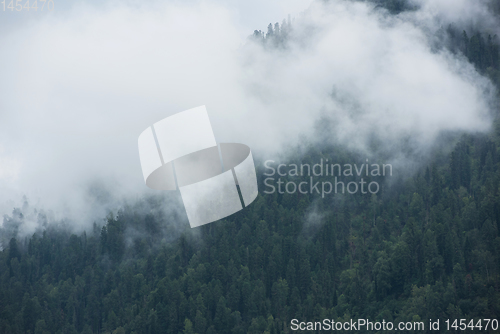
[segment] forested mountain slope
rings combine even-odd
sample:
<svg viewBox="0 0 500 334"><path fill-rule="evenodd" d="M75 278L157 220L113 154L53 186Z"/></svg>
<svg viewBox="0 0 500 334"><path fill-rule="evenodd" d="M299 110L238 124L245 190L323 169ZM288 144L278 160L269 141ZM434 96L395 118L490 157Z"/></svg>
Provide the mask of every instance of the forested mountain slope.
<svg viewBox="0 0 500 334"><path fill-rule="evenodd" d="M163 197L144 199L108 216L104 225L95 224L92 232L72 234L69 230L50 226L28 237L17 236L15 227L25 220L22 209L15 209L12 215L5 218L0 235L7 240L0 254L0 333L12 334L21 333L137 333L290 333L290 319L313 321L327 318L341 320L367 318L373 321L425 321L432 319L464 319L498 318L500 314L500 131L496 114L496 125L491 134L463 135L449 154L436 156L411 177L400 175L385 179L378 194L331 195L324 198L317 194L263 194L265 188L262 162L257 162L260 194L252 205L224 220L194 229L180 229L171 225L174 218L162 214ZM499 49L494 37L451 29L447 32L457 41L455 52L461 52L487 77L499 84ZM340 163L356 161L363 163L364 159L338 147L323 146L308 149L307 153L293 156L292 162L314 164L323 159ZM145 205L151 208L147 214L140 213ZM261 32L256 37L267 39Z"/></svg>

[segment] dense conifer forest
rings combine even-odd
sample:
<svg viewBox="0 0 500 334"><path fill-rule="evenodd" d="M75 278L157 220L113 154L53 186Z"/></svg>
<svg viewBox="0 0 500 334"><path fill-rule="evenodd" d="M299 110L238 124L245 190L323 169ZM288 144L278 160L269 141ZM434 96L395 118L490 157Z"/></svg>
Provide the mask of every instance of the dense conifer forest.
<svg viewBox="0 0 500 334"><path fill-rule="evenodd" d="M165 199L160 195L126 205L118 212L111 212L103 222L96 222L92 231L74 232L69 228L44 225L45 213L38 211L39 231L29 236L20 236L16 230L24 222L29 203L5 216L0 233L3 248L0 252L0 333L69 334L111 333L115 334L186 333L290 333L290 319L317 321L328 318L343 321L364 318L376 321L408 322L435 319L499 319L500 315L500 124L495 114L496 123L490 134L459 134L451 151L440 151L411 175L397 175L382 182L378 194L333 195L323 198L316 194L264 194L263 162L257 161L260 194L252 205L224 220L194 229L172 226L173 218L162 211ZM476 69L500 87L498 38L479 31L466 31L451 25L444 29L447 35L445 47L466 57ZM354 161L364 162L364 157L327 144L308 148L290 156L294 163L314 164L323 159L340 163ZM280 46L292 30L290 21L283 24L270 24L267 33L256 31L252 36ZM403 0L382 3L394 14L408 9ZM446 332L442 322L440 332Z"/></svg>

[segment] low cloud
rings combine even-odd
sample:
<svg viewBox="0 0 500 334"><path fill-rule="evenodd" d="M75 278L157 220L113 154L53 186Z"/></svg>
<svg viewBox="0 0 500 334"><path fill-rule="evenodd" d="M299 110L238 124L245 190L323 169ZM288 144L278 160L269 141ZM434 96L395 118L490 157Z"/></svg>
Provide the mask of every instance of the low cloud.
<svg viewBox="0 0 500 334"><path fill-rule="evenodd" d="M301 143L302 138L318 139L318 119L329 119L329 140L359 151L369 151L374 136L384 148L395 149L401 140L410 138L416 147L429 148L444 131L488 131L491 125L490 106L494 90L490 82L479 74L464 58L445 51L433 51L431 45L434 17L459 22L465 11L444 15L451 5L442 0L438 6L421 0L420 9L393 17L365 2L332 1L328 4L314 3L303 13L295 15L292 35L284 48L272 49L245 37L250 34L238 21L239 13L220 2L156 3L153 7L108 3L97 6L77 6L60 16L56 14L35 20L0 37L3 47L0 51L0 88L2 92L0 120L0 210L8 214L25 194L33 204L85 224L107 208L119 207L122 199L140 197L151 193L144 184L137 152L137 136L151 124L177 112L206 104L218 142L244 142L261 156L273 156L285 144ZM90 200L95 183L109 194L106 200Z"/></svg>

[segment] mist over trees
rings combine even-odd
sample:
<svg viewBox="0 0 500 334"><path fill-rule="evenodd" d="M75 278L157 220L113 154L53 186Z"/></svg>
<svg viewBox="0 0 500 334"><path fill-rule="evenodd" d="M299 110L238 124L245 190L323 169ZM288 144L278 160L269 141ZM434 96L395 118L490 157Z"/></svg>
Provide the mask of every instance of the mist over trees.
<svg viewBox="0 0 500 334"><path fill-rule="evenodd" d="M226 219L194 229L181 228L173 222L179 218L164 214L162 197L143 199L107 216L103 223L94 224L92 231L77 233L61 226L47 224L47 213L31 210L28 202L5 217L0 232L0 333L66 333L125 333L290 333L290 319L317 321L328 318L338 321L365 318L375 321L425 321L432 319L467 319L498 318L500 311L500 126L497 106L494 130L488 134L470 134L461 136L450 153L438 153L411 176L397 175L383 183L378 194L333 195L323 199L316 194L260 194L252 205ZM473 32L449 25L442 46L467 58L477 71L491 79L499 87L499 49L497 37L478 31ZM316 164L322 159L340 163L363 162L363 158L340 147L325 146L309 148L289 156L290 162ZM266 32L256 30L251 37L273 48L286 47L286 41L293 32L293 24L289 18L281 24L269 24ZM28 211L40 228L31 236L19 235L19 227L26 222ZM376 1L393 13L409 10L408 1ZM264 189L262 171L258 167L259 188Z"/></svg>
<svg viewBox="0 0 500 334"><path fill-rule="evenodd" d="M285 47L287 41L292 31L292 23L290 15L287 20L282 21L281 26L277 21L275 24L269 23L268 27L266 32L259 30L255 30L251 37L255 41L260 42L264 45L270 47L280 48Z"/></svg>
<svg viewBox="0 0 500 334"><path fill-rule="evenodd" d="M132 206L108 217L103 227L95 225L92 233L72 234L61 229L49 229L25 239L12 238L0 255L0 333L285 333L292 318L307 320L365 318L390 321L410 321L441 318L495 318L500 312L500 294L498 290L500 275L500 157L497 153L500 133L497 129L491 136L464 136L444 163L426 166L412 178L389 185L383 182L380 193L369 196L359 194L322 199L319 195L285 194L260 195L254 204L225 220L183 233L173 242L161 242L163 235L161 224L168 224L168 218L154 213L139 216ZM348 153L333 149L309 152L300 162L313 164L322 158L342 162L350 158ZM311 212L323 213L318 221L310 221Z"/></svg>

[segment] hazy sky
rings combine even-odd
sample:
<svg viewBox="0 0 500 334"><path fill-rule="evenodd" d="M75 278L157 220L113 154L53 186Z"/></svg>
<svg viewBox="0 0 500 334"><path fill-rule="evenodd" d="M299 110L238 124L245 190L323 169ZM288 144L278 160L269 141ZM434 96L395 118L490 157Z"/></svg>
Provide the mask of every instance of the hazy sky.
<svg viewBox="0 0 500 334"><path fill-rule="evenodd" d="M482 15L491 20L475 1L460 0L460 11L448 0L419 0L422 10L392 18L364 3L332 1L330 5L312 4L308 1L178 1L164 2L142 1L66 2L55 0L54 12L0 12L0 163L0 212L9 213L25 194L37 206L75 217L82 217L96 211L97 204L89 198L89 184L105 182L116 195L134 198L148 191L143 182L137 150L137 138L146 127L172 114L205 104L218 142L243 142L258 154L272 157L284 143L296 143L302 135L315 138L314 123L325 115L333 121L332 134L336 141L364 150L371 134L375 134L388 146L410 136L417 145L428 146L444 131L489 131L489 109L491 84L463 59L443 51L433 52L429 43L438 24L450 19L467 22ZM268 22L281 22L289 13L294 19L294 36L286 51L267 50L247 39L254 29L266 30Z"/></svg>
<svg viewBox="0 0 500 334"><path fill-rule="evenodd" d="M48 13L45 8L43 13L31 11L11 12L8 8L5 13L1 12L4 7L0 7L0 26L3 32L8 31L13 31L36 21L42 20L47 18L64 17L68 15L73 10L77 12L83 7L93 7L102 10L110 10L114 8L125 6L135 8L139 11L155 11L158 7L158 3L168 3L174 5L186 5L192 8L204 4L211 3L223 6L226 10L231 11L235 24L240 28L242 33L246 34L256 29L265 29L270 22L280 22L289 15L296 15L310 6L311 0L275 0L271 1L261 0L250 1L236 0L200 1L195 0L169 1L143 0L127 0L113 1L91 0L54 0L54 10ZM25 4L25 0L21 2ZM33 4L33 0L29 1Z"/></svg>

